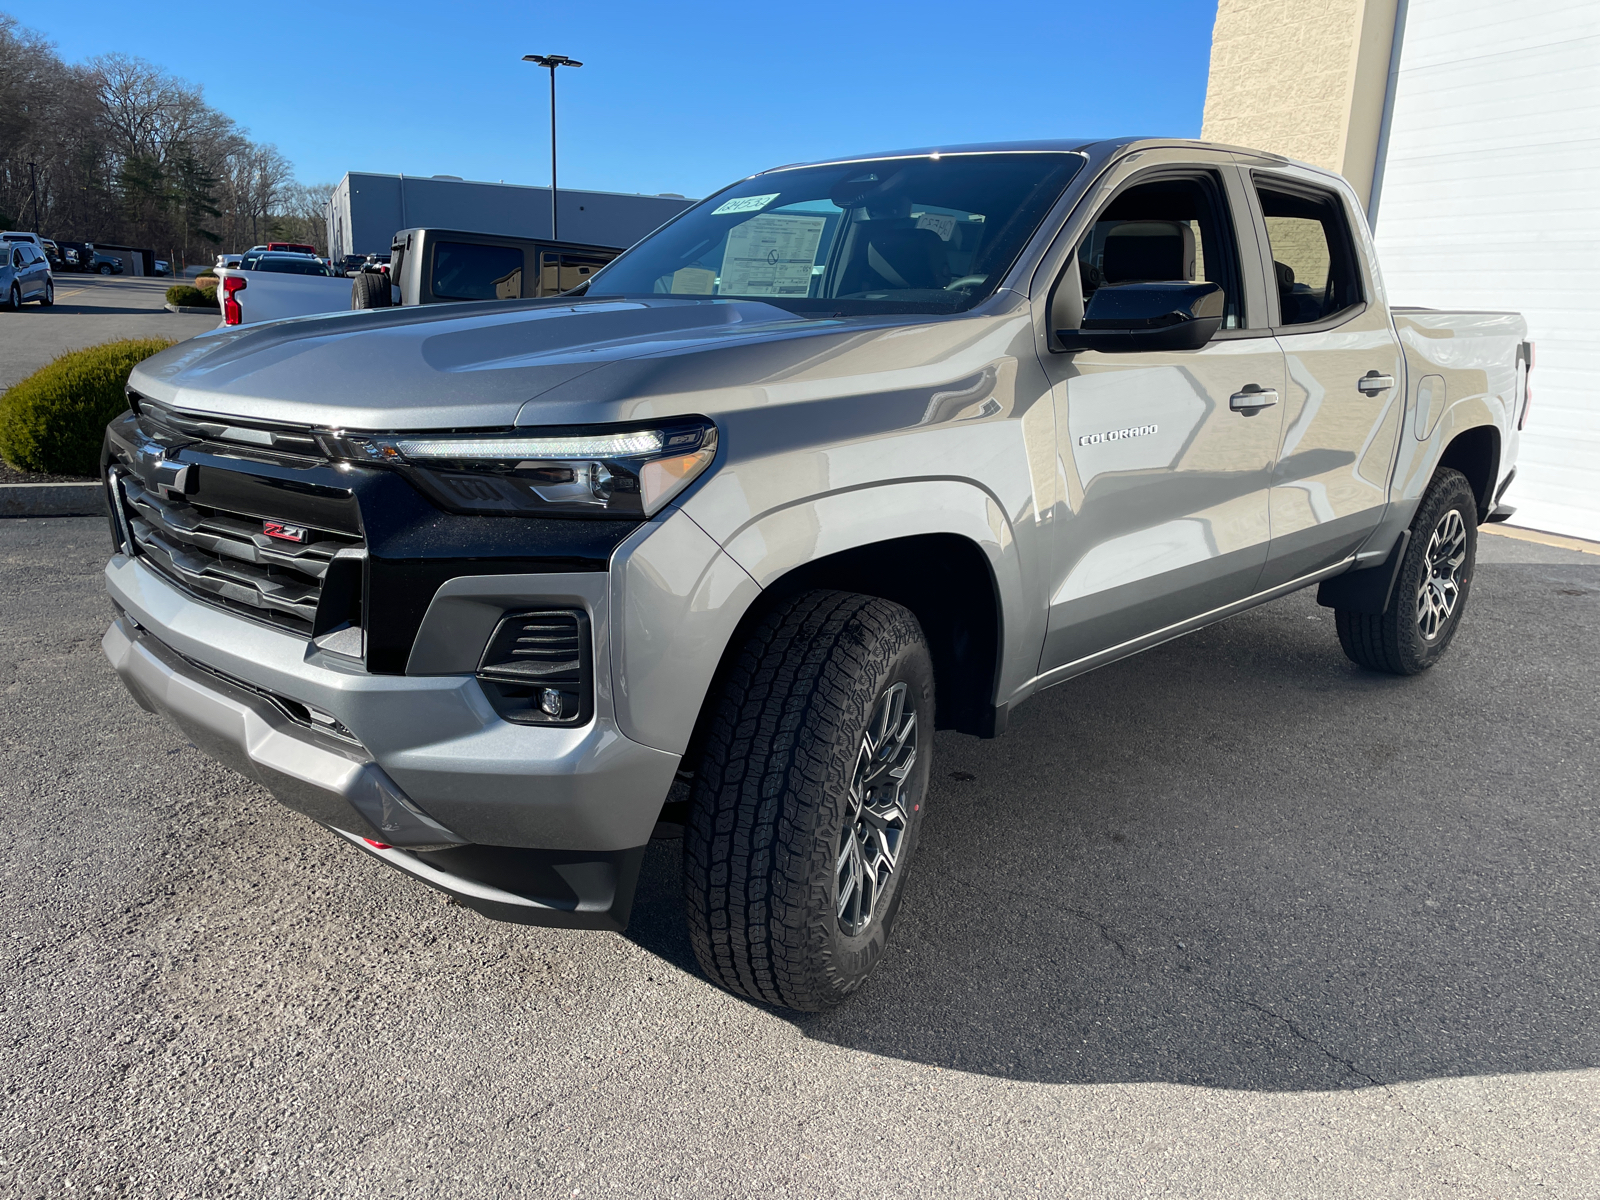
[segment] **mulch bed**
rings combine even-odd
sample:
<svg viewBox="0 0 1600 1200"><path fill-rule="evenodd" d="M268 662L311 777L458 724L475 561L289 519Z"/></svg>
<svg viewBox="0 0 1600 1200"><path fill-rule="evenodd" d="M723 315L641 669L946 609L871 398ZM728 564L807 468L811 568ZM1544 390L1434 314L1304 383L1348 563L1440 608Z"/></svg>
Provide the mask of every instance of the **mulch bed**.
<svg viewBox="0 0 1600 1200"><path fill-rule="evenodd" d="M29 472L18 470L0 460L0 484L39 483L61 483L98 482L94 477L73 475Z"/></svg>

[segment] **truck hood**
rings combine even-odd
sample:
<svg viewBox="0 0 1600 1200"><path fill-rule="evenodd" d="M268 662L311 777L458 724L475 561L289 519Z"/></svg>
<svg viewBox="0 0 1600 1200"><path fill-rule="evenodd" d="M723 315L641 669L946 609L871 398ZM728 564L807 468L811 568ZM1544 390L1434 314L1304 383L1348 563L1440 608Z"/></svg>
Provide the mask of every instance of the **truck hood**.
<svg viewBox="0 0 1600 1200"><path fill-rule="evenodd" d="M622 395L587 395L584 387L564 387L606 365L660 355L675 358L733 345L860 333L862 322L803 318L761 302L666 298L487 302L331 314L216 331L190 339L138 365L129 386L144 397L184 409L249 419L373 430L513 426L526 405L540 422L615 419ZM566 402L533 406L529 402L559 387ZM600 392L614 392L621 377Z"/></svg>

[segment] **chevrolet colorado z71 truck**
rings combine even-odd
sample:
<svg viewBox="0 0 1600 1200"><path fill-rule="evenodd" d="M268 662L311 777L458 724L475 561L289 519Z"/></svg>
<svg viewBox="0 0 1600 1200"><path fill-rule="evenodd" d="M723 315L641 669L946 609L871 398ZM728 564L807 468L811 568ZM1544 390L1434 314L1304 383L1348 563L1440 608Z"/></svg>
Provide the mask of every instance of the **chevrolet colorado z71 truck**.
<svg viewBox="0 0 1600 1200"><path fill-rule="evenodd" d="M116 613L103 647L137 701L355 847L495 918L612 930L627 922L642 856L665 808L684 825L683 888L693 945L705 972L724 987L771 1004L817 1010L851 994L882 957L918 846L936 728L994 737L1032 693L1302 587L1318 585L1349 658L1378 672L1418 673L1445 653L1470 598L1478 523L1504 517L1532 355L1520 316L1390 308L1357 198L1338 176L1266 154L1187 141L1007 144L885 154L780 168L748 178L690 209L563 296L354 312L211 332L143 362L104 446L115 550L105 575Z"/></svg>

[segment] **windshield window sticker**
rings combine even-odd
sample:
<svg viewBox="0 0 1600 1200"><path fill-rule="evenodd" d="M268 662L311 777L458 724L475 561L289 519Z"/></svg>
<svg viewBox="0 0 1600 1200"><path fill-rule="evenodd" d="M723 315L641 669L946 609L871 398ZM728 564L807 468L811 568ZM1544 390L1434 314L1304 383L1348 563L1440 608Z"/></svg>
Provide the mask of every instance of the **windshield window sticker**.
<svg viewBox="0 0 1600 1200"><path fill-rule="evenodd" d="M744 222L729 231L720 276L720 295L808 296L815 258L827 221L825 216L765 215Z"/></svg>
<svg viewBox="0 0 1600 1200"><path fill-rule="evenodd" d="M948 242L953 234L958 219L950 215L923 212L917 215L916 229L929 229L934 231L942 241Z"/></svg>
<svg viewBox="0 0 1600 1200"><path fill-rule="evenodd" d="M714 295L715 271L702 268L686 267L675 271L671 277L671 285L670 290L672 294L701 295Z"/></svg>
<svg viewBox="0 0 1600 1200"><path fill-rule="evenodd" d="M733 198L725 202L712 211L712 215L722 215L727 214L759 211L778 197L781 193Z"/></svg>

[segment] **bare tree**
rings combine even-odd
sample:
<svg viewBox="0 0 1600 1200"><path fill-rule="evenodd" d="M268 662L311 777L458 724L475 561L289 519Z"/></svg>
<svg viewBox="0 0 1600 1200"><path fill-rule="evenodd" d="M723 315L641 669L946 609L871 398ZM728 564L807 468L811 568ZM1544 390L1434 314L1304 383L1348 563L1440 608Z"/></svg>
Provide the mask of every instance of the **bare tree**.
<svg viewBox="0 0 1600 1200"><path fill-rule="evenodd" d="M320 209L310 212L312 190L295 183L291 166L275 146L255 144L231 118L206 103L203 89L143 60L118 53L102 55L83 65L64 64L49 41L0 13L0 220L9 226L38 219L42 231L57 238L161 246L184 258L208 255L219 242L232 249L253 244L279 228L296 230L295 239L325 246Z"/></svg>

